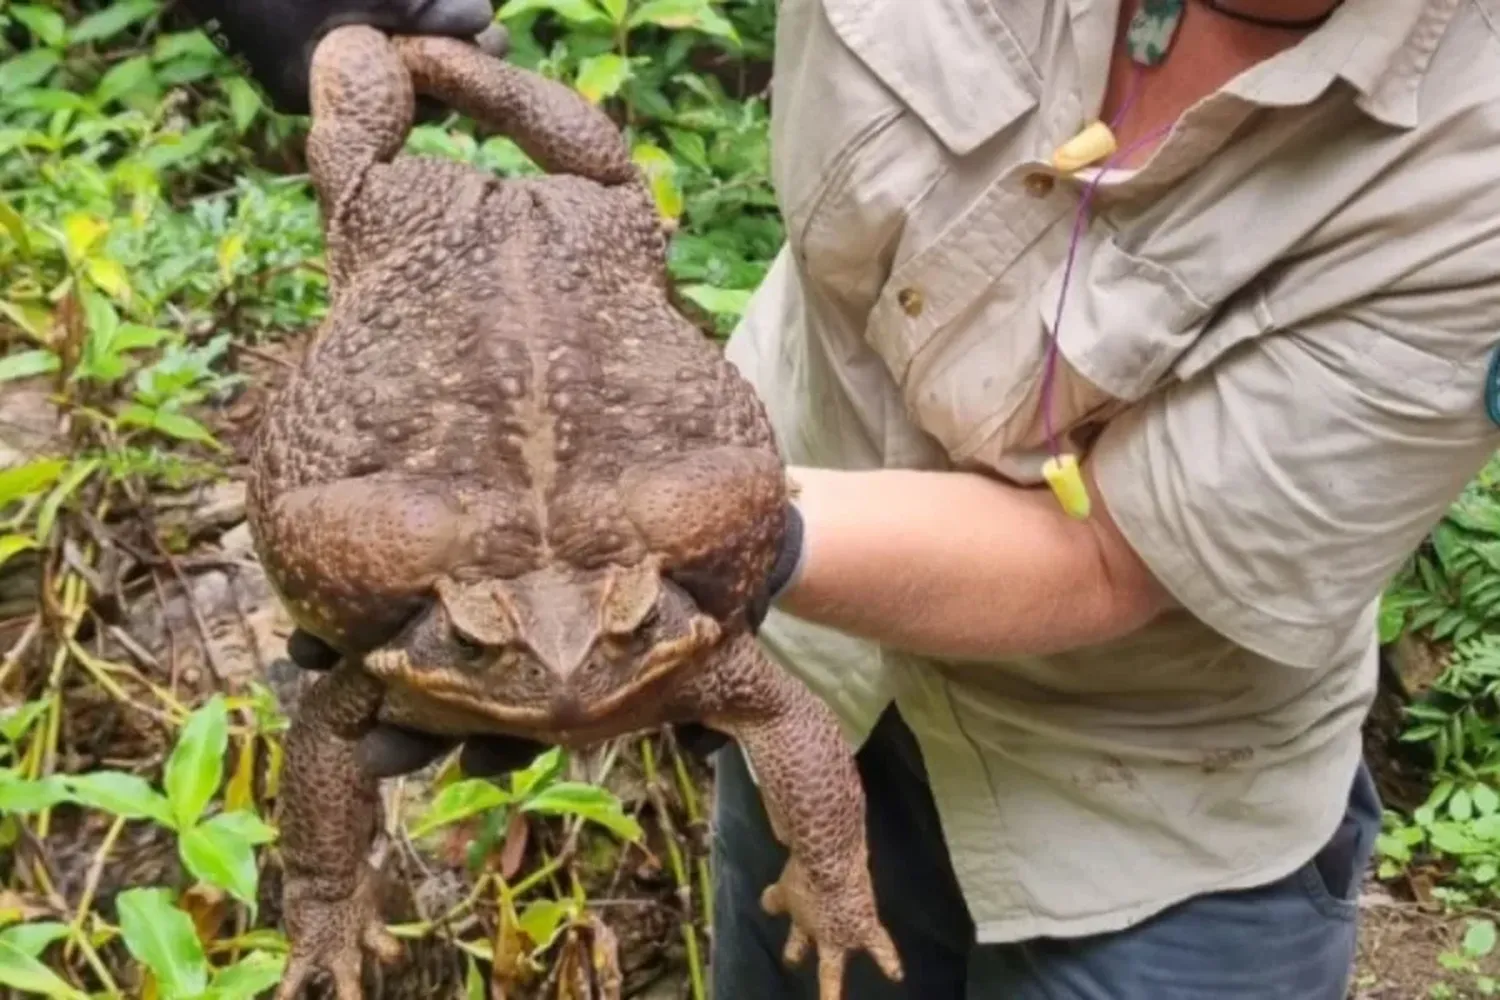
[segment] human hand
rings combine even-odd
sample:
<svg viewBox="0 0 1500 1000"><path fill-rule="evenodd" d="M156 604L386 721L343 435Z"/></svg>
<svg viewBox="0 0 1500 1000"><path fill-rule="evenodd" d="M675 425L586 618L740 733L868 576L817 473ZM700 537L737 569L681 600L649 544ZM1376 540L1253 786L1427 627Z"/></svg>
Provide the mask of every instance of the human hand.
<svg viewBox="0 0 1500 1000"><path fill-rule="evenodd" d="M221 51L243 63L248 75L262 87L279 112L305 114L309 107L309 72L313 50L327 31L344 24L362 23L392 33L446 36L473 40L493 56L502 57L508 49L508 34L495 22L491 0L183 0L184 6Z"/></svg>
<svg viewBox="0 0 1500 1000"><path fill-rule="evenodd" d="M397 777L417 771L453 749L459 740L386 724L378 724L360 742L357 753L361 766L369 773L381 778ZM548 748L547 744L522 738L496 735L476 735L464 740L459 765L469 776L495 778L526 767ZM309 633L296 629L287 641L288 658L299 668L319 672L330 670L340 661L341 654ZM691 724L674 727L678 743L690 753L705 758L729 740L722 734L701 725Z"/></svg>

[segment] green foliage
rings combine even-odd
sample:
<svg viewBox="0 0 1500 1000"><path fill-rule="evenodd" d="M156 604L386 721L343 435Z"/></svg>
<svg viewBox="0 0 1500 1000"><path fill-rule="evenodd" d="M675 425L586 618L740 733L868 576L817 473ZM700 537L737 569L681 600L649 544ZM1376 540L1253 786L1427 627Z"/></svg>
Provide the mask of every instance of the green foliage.
<svg viewBox="0 0 1500 1000"><path fill-rule="evenodd" d="M1494 458L1471 483L1421 548L1413 555L1384 597L1381 621L1382 640L1391 642L1404 631L1420 632L1437 641L1461 641L1500 629L1500 496L1495 487L1500 475L1500 457Z"/></svg>
<svg viewBox="0 0 1500 1000"><path fill-rule="evenodd" d="M274 831L249 810L226 811L204 819L202 814L221 788L228 737L228 708L223 696L214 696L192 713L181 730L177 742L165 766L164 790L158 790L139 775L111 770L27 780L16 775L0 776L0 798L11 812L34 812L67 802L127 819L151 821L177 834L180 857L190 873L203 882L222 888L254 910L258 876L254 848L274 839Z"/></svg>
<svg viewBox="0 0 1500 1000"><path fill-rule="evenodd" d="M565 768L566 758L561 748L553 748L540 755L528 768L510 774L507 789L485 779L466 779L447 785L438 794L410 832L415 837L424 836L450 824L478 816L487 816L499 823L507 820L512 810L533 814L574 817L600 825L625 840L638 841L642 834L639 823L623 812L618 798L598 786L559 779ZM472 858L482 857L490 845L482 839L473 844Z"/></svg>
<svg viewBox="0 0 1500 1000"><path fill-rule="evenodd" d="M189 915L175 905L171 891L160 888L138 888L122 892L117 900L122 938L132 955L150 971L163 1000L251 1000L278 984L285 964L284 957L254 950L232 965L214 970L210 965Z"/></svg>
<svg viewBox="0 0 1500 1000"><path fill-rule="evenodd" d="M512 34L513 62L570 83L587 96L614 109L627 125L636 161L649 176L663 216L682 225L671 247L669 269L681 295L710 318L719 332L726 332L742 313L751 291L758 285L785 235L769 180L768 107L761 94L732 94L721 77L695 71L695 62L710 57L764 58L769 55L773 5L764 1L721 4L700 0L509 0L498 11Z"/></svg>

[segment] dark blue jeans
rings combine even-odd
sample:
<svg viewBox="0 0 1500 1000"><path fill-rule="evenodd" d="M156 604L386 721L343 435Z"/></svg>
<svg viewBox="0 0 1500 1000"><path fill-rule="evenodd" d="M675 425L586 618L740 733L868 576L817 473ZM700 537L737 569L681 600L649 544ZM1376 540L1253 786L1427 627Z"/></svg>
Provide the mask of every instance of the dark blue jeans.
<svg viewBox="0 0 1500 1000"><path fill-rule="evenodd" d="M844 992L850 1000L1344 1000L1355 960L1358 887L1380 828L1380 804L1370 773L1361 765L1352 788L1344 821L1325 847L1291 876L1258 888L1211 894L1186 901L1127 930L1077 939L1047 939L979 947L945 848L916 741L893 708L884 716L857 757L867 794L871 860L879 909L905 963L905 982L891 985L863 953L850 961ZM780 875L785 860L739 752L731 747L718 755L714 852L716 887L712 960L713 1000L817 1000L814 956L792 971L779 959L788 928L786 918L768 918L759 907L760 892Z"/></svg>

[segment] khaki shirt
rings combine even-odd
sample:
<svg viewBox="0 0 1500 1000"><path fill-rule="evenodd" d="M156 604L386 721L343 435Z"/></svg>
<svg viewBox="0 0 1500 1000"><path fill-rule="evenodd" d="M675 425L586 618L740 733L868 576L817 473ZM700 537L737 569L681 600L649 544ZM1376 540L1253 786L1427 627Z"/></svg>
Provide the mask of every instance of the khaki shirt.
<svg viewBox="0 0 1500 1000"><path fill-rule="evenodd" d="M773 613L763 632L769 652L832 703L857 741L892 700L918 735L961 886L983 942L1118 930L1194 893L1259 884L1295 870L1329 837L1343 811L1377 677L1375 619L1381 588L1500 442L1484 404L1487 368L1500 331L1500 0L1347 0L1327 25L1194 106L1140 170L1105 176L1072 275L1062 335L1057 420L1092 451L1100 489L1122 532L1185 608L1122 640L1068 654L992 663L945 663L903 654ZM789 239L728 349L765 399L789 462L826 467L972 468L1034 487L1044 452L1036 393L1079 193L1092 174L1057 175L1051 152L1090 122L1104 92L1119 0L781 0L773 98L773 175Z"/></svg>

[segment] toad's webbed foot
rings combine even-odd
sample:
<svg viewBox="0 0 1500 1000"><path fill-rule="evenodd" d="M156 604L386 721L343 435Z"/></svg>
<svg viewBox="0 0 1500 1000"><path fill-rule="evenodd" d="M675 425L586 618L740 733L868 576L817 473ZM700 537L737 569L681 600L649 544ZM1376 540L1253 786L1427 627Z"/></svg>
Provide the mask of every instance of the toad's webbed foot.
<svg viewBox="0 0 1500 1000"><path fill-rule="evenodd" d="M775 834L789 848L790 858L781 878L764 892L761 904L773 915L789 915L793 927L784 953L788 963L800 964L811 944L818 950L820 1000L842 1000L846 963L852 953L867 951L887 978L899 982L904 975L901 959L877 912L867 850L863 791L853 756L830 709L803 686L766 659L753 638L745 635L723 650L719 658L683 692L684 711L696 711L714 728L731 734L746 752L757 778Z"/></svg>
<svg viewBox="0 0 1500 1000"><path fill-rule="evenodd" d="M904 974L896 948L876 914L873 897L868 889L868 873L863 870L862 858L852 859L848 882L839 882L813 875L794 849L780 879L762 893L762 907L773 916L788 915L793 923L784 951L784 960L790 965L801 964L810 945L818 951L819 1000L843 1000L843 983L847 959L852 952L867 951L888 979L899 982Z"/></svg>
<svg viewBox="0 0 1500 1000"><path fill-rule="evenodd" d="M337 1000L362 1000L361 975L364 952L371 952L382 962L392 962L402 954L399 942L387 932L379 917L373 890L373 871L362 877L353 895L331 898L319 879L288 878L283 891L284 918L292 947L286 971L275 1000L294 1000L314 974L321 971L331 977Z"/></svg>

